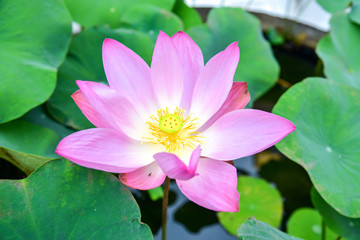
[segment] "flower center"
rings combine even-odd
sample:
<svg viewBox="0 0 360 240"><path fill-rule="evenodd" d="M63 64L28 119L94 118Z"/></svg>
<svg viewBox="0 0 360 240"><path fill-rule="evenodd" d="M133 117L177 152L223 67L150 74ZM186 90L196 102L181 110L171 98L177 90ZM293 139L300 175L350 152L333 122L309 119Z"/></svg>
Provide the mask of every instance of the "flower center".
<svg viewBox="0 0 360 240"><path fill-rule="evenodd" d="M160 118L159 122L159 126L160 130L166 133L170 133L170 134L178 132L183 126L183 120L178 116L174 114L168 114Z"/></svg>
<svg viewBox="0 0 360 240"><path fill-rule="evenodd" d="M193 118L191 114L184 118L184 110L178 107L171 114L168 108L164 109L159 109L155 115L151 115L150 119L147 123L149 129L150 137L144 137L145 143L158 144L163 145L166 151L172 153L176 153L188 147L192 149L196 148L197 145L202 143L200 139L204 137L198 135L199 132L195 132L194 130L197 129L197 118Z"/></svg>

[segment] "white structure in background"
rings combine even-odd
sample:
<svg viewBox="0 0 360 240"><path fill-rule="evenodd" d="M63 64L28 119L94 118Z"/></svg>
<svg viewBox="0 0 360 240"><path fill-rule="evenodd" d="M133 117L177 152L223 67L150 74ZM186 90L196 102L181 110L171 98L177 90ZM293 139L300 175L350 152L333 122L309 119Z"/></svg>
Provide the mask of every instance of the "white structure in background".
<svg viewBox="0 0 360 240"><path fill-rule="evenodd" d="M245 9L249 11L257 12L288 19L294 20L299 22L316 28L323 31L329 31L329 24L330 14L323 9L318 4L315 0L184 0L188 5L194 7L240 7Z"/></svg>

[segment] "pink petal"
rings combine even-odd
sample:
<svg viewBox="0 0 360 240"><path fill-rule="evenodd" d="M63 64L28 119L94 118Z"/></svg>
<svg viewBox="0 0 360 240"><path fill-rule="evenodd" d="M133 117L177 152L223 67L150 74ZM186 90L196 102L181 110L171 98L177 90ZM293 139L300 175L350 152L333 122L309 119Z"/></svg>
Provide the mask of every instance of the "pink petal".
<svg viewBox="0 0 360 240"><path fill-rule="evenodd" d="M197 171L196 172L198 175L186 181L176 180L177 184L184 195L190 200L205 208L216 211L237 212L239 203L239 194L237 191L237 173L236 168L229 163L205 158L201 158L198 163Z"/></svg>
<svg viewBox="0 0 360 240"><path fill-rule="evenodd" d="M203 57L201 50L198 46L186 33L182 32L178 32L172 36L172 40L176 48L182 68L184 80L184 86L181 104L181 107L187 111L189 111L194 87L197 79L201 71L204 66L204 62Z"/></svg>
<svg viewBox="0 0 360 240"><path fill-rule="evenodd" d="M117 91L109 87L99 83L82 81L76 81L82 93L86 98L87 100L95 110L102 118L102 122L107 121L106 126L112 126L112 128L117 129L122 131L132 138L140 140L143 136L144 129L146 128L146 124L147 116L142 116L136 111L131 103L122 95Z"/></svg>
<svg viewBox="0 0 360 240"><path fill-rule="evenodd" d="M208 157L220 160L231 160L247 156L252 155L272 146L278 142L287 135L295 130L295 126L288 120L279 116L264 111L249 109L242 109L233 111L219 118L214 124L201 134L204 138L203 150L202 155Z"/></svg>
<svg viewBox="0 0 360 240"><path fill-rule="evenodd" d="M105 39L103 46L103 62L106 75L111 88L115 88L123 94L125 94L128 99L142 111L146 113L150 113L158 108L156 99L151 82L151 75L149 66L143 61L144 60L131 50L122 44L112 39Z"/></svg>
<svg viewBox="0 0 360 240"><path fill-rule="evenodd" d="M120 173L132 171L140 167L146 166L154 161L152 157L157 150L153 149L151 145L143 144L137 141L132 140L120 132L112 129L98 128L94 128L77 132L68 136L61 140L56 149L56 153L82 166L95 169L111 172L116 172Z"/></svg>
<svg viewBox="0 0 360 240"><path fill-rule="evenodd" d="M166 177L166 176L155 161L154 162L144 167L139 168L133 171L126 173L121 173L119 176L120 181L124 184L134 189L146 190L158 187L159 186L163 183Z"/></svg>
<svg viewBox="0 0 360 240"><path fill-rule="evenodd" d="M112 128L112 127L107 120L102 117L94 108L89 102L85 96L84 96L80 90L79 90L74 93L71 96L75 102L82 112L91 123L95 126L99 128Z"/></svg>
<svg viewBox="0 0 360 240"><path fill-rule="evenodd" d="M195 176L195 173L198 161L200 157L201 151L200 145L192 152L189 164L189 166L186 166L182 160L178 158L175 154L164 152L158 153L154 155L155 160L159 166L163 171L169 178L184 180L190 179L191 178Z"/></svg>
<svg viewBox="0 0 360 240"><path fill-rule="evenodd" d="M174 109L180 105L183 89L183 75L178 55L175 47L171 39L168 35L161 31L160 31L155 45L151 67L151 73L152 83L159 103L161 108L169 107L170 109Z"/></svg>
<svg viewBox="0 0 360 240"><path fill-rule="evenodd" d="M229 94L223 105L221 107L198 131L201 132L205 130L209 127L218 119L225 114L232 111L240 109L243 109L249 101L250 99L250 95L248 89L247 83L245 82L234 82L231 89Z"/></svg>
<svg viewBox="0 0 360 240"><path fill-rule="evenodd" d="M233 84L233 79L238 63L240 55L239 47L237 42L231 44L223 51L219 53L209 60L201 72L195 86L192 101L191 110L190 112L195 114L199 119L199 126L201 126L213 115L218 111L225 101Z"/></svg>

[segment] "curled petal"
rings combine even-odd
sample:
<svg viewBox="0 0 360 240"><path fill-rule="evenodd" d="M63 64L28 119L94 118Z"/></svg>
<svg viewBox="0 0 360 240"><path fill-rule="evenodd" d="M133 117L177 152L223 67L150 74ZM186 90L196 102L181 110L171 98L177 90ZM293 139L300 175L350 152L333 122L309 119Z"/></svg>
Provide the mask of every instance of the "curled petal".
<svg viewBox="0 0 360 240"><path fill-rule="evenodd" d="M154 155L155 160L163 171L169 178L185 180L189 179L195 176L195 173L200 156L201 152L200 144L192 153L190 159L189 166L186 166L184 162L174 154L165 152L158 153Z"/></svg>
<svg viewBox="0 0 360 240"><path fill-rule="evenodd" d="M154 162L144 167L139 168L133 171L125 173L121 173L119 176L120 181L124 184L134 189L146 190L158 187L159 186L163 183L166 177L166 176L155 161Z"/></svg>
<svg viewBox="0 0 360 240"><path fill-rule="evenodd" d="M222 106L198 131L201 132L205 130L210 126L218 119L225 114L232 111L240 109L243 109L249 101L250 99L250 95L248 89L247 83L245 82L234 82L227 98Z"/></svg>
<svg viewBox="0 0 360 240"><path fill-rule="evenodd" d="M180 62L177 53L176 49L171 39L168 35L161 31L160 31L155 45L151 67L151 78L154 89L156 95L161 108L169 107L170 109L174 109L179 106L181 101L183 89L183 75Z"/></svg>
<svg viewBox="0 0 360 240"><path fill-rule="evenodd" d="M184 88L181 102L181 106L185 111L189 111L194 87L197 79L201 71L204 66L204 62L203 57L201 50L197 44L185 33L180 31L175 34L171 38L176 48L178 54L182 69L184 80Z"/></svg>
<svg viewBox="0 0 360 240"><path fill-rule="evenodd" d="M192 201L203 207L216 211L237 212L239 203L239 194L237 190L237 175L236 168L229 163L205 158L201 158L198 163L197 172L196 170L197 175L188 180L176 180L177 184L184 195Z"/></svg>
<svg viewBox="0 0 360 240"><path fill-rule="evenodd" d="M77 132L68 136L61 140L56 149L56 153L82 166L105 171L121 173L128 172L147 165L154 161L152 155L158 150L151 148L151 145L146 145L131 139L122 133L112 129L95 128Z"/></svg>
<svg viewBox="0 0 360 240"><path fill-rule="evenodd" d="M201 126L212 116L218 111L225 101L233 84L233 79L238 63L240 55L239 47L237 42L231 44L223 51L211 58L202 70L196 83L193 93L190 112L195 114L200 119L199 126Z"/></svg>
<svg viewBox="0 0 360 240"><path fill-rule="evenodd" d="M82 92L79 90L74 93L71 96L75 102L82 112L91 123L95 126L99 128L112 128L111 124L99 114L96 110L89 102Z"/></svg>
<svg viewBox="0 0 360 240"><path fill-rule="evenodd" d="M142 111L147 114L157 109L157 102L151 82L151 75L149 66L144 62L145 61L130 49L113 39L104 39L102 55L103 53L103 62L106 76L111 88L114 88L126 96L132 104L136 105Z"/></svg>
<svg viewBox="0 0 360 240"><path fill-rule="evenodd" d="M236 110L224 115L205 131L200 135L204 136L204 141L202 155L208 157L220 160L231 160L247 156L252 155L272 146L278 142L287 135L295 130L295 126L288 120L279 116L264 111L249 109L244 109L240 110Z"/></svg>
<svg viewBox="0 0 360 240"><path fill-rule="evenodd" d="M82 93L94 109L101 117L101 119L107 121L107 126L112 126L112 128L122 131L132 138L140 140L145 127L146 117L139 114L135 109L133 105L129 102L127 98L122 95L117 91L105 85L96 82L76 81Z"/></svg>

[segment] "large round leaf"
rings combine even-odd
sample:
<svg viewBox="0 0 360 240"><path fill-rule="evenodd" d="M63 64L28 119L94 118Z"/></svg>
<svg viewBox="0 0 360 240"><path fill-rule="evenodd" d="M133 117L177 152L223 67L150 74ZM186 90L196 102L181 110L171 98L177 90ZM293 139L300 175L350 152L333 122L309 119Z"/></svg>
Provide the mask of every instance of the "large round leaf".
<svg viewBox="0 0 360 240"><path fill-rule="evenodd" d="M173 13L157 7L149 5L145 7L140 5L136 5L131 8L122 16L121 21L122 25L129 28L139 30L145 32L155 41L158 35L160 30L165 32L170 36L174 34L179 31L183 31L183 24L180 18Z"/></svg>
<svg viewBox="0 0 360 240"><path fill-rule="evenodd" d="M1 82L0 87L0 123L9 121L19 117L31 109L47 100L50 96L56 85L56 76L57 68L64 59L71 35L71 21L70 16L60 0L35 0L31 1L23 0L2 0L0 3L0 75Z"/></svg>
<svg viewBox="0 0 360 240"><path fill-rule="evenodd" d="M350 217L360 217L360 197L359 199L360 185L359 176L360 168L360 92L355 89L341 85L333 81L319 78L309 78L295 85L286 92L280 99L273 109L273 113L284 117L293 122L296 126L296 130L276 145L280 151L294 161L302 165L308 173L315 187L329 204L341 213Z"/></svg>
<svg viewBox="0 0 360 240"><path fill-rule="evenodd" d="M360 218L351 218L344 216L340 214L328 204L324 200L316 190L312 188L311 195L312 201L314 205L318 210L322 216L327 226L339 235L349 240L357 240L360 235Z"/></svg>
<svg viewBox="0 0 360 240"><path fill-rule="evenodd" d="M247 81L250 93L253 100L263 94L274 85L279 75L279 66L272 53L269 43L265 41L263 37L259 20L252 15L238 8L217 8L211 10L208 16L207 24L191 28L186 32L198 43L202 50L206 61L219 52L225 49L231 42L239 41L239 45L241 54L240 61L233 81Z"/></svg>
<svg viewBox="0 0 360 240"><path fill-rule="evenodd" d="M322 240L322 218L319 213L315 210L310 208L299 208L291 215L288 221L287 226L287 232L293 236L300 237L307 240ZM327 227L326 226L325 235L325 240L335 240L338 236Z"/></svg>
<svg viewBox="0 0 360 240"><path fill-rule="evenodd" d="M334 81L354 87L360 88L360 47L359 43L360 35L360 26L350 21L349 16L344 13L335 15L331 19L330 24L331 28L331 32L320 40L316 50L318 54L324 63L324 71L326 76Z"/></svg>
<svg viewBox="0 0 360 240"><path fill-rule="evenodd" d="M220 222L230 233L235 235L238 228L249 218L253 216L260 220L264 221L275 227L279 226L281 221L283 208L282 200L280 193L276 189L263 179L262 179L243 176L238 178L238 184L237 188L240 195L239 210L237 213L223 212L218 213L218 215Z"/></svg>
<svg viewBox="0 0 360 240"><path fill-rule="evenodd" d="M59 140L58 136L53 131L49 129L38 126L23 120L16 120L0 125L0 157L9 161L27 174L29 174L49 160L59 157L54 152Z"/></svg>
<svg viewBox="0 0 360 240"><path fill-rule="evenodd" d="M294 237L282 232L266 223L261 221L259 221L252 217L243 224L241 226L238 230L237 235L239 238L239 240L292 240L302 240L302 239Z"/></svg>
<svg viewBox="0 0 360 240"><path fill-rule="evenodd" d="M53 95L49 101L48 108L51 115L60 122L77 129L82 129L92 127L92 125L83 115L70 96L78 89L75 80L90 80L105 83L107 82L102 62L102 44L105 38L112 38L121 42L136 52L146 61L150 63L154 43L146 34L132 30L122 29L113 30L105 27L87 29L75 37L71 44L69 54L59 70L58 77L58 84Z"/></svg>
<svg viewBox="0 0 360 240"><path fill-rule="evenodd" d="M145 5L153 5L167 10L171 10L174 4L175 0L112 0L104 0L100 1L96 0L64 0L74 20L75 21L86 27L96 26L101 25L107 24L113 27L118 27L120 23L120 19L123 14L131 7L135 5L141 6L145 4L144 8L148 7Z"/></svg>
<svg viewBox="0 0 360 240"><path fill-rule="evenodd" d="M23 239L65 239L69 240L74 239L152 239L151 230L145 225L140 223L140 212L138 206L127 188L122 185L116 177L111 174L84 168L62 159L58 159L48 163L24 180L0 180L0 187L1 196L0 201L0 235L2 240Z"/></svg>

